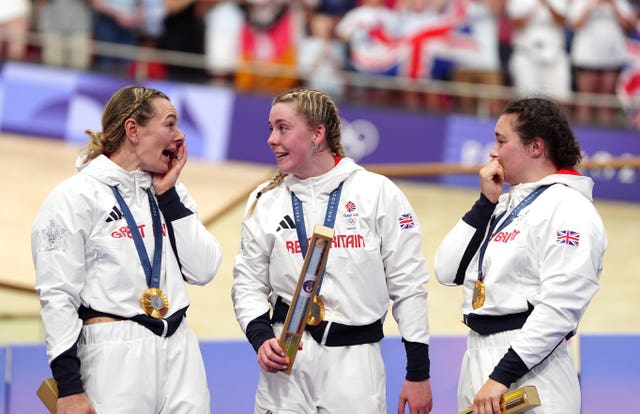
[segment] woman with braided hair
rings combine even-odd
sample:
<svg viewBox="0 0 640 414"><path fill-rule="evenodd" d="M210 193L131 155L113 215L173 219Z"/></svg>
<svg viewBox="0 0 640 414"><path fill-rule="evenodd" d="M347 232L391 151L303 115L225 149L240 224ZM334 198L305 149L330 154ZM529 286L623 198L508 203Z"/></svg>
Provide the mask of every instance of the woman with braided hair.
<svg viewBox="0 0 640 414"><path fill-rule="evenodd" d="M213 278L221 262L220 244L198 220L196 206L178 178L187 160L185 136L179 128L177 112L166 95L157 90L138 86L126 86L117 91L106 105L102 118L102 132L88 130L91 141L77 162L78 172L57 186L45 200L32 228L32 250L49 363L58 387L57 413L210 413L210 400L204 366L197 338L187 325L185 317L190 301L184 283L203 285Z"/></svg>
<svg viewBox="0 0 640 414"><path fill-rule="evenodd" d="M235 260L232 296L237 320L256 352L261 371L255 402L255 413L333 413L386 413L386 376L380 345L383 334L383 322L392 300L392 314L399 327L407 353L407 370L398 401L398 413L404 413L407 405L411 414L423 414L431 411L432 399L429 378L429 330L427 314L427 293L424 286L428 279L427 265L421 253L422 231L414 210L398 187L386 177L367 171L345 155L341 142L340 119L335 104L326 93L308 89L293 89L277 95L273 100L269 117L270 134L267 142L277 160L278 172L270 182L255 189L249 199L242 227L240 248ZM298 352L290 373L285 373L290 363L278 339L296 288L310 234L304 231L322 223L334 229L334 238L318 293L325 309L312 325L308 324L302 336L303 349Z"/></svg>

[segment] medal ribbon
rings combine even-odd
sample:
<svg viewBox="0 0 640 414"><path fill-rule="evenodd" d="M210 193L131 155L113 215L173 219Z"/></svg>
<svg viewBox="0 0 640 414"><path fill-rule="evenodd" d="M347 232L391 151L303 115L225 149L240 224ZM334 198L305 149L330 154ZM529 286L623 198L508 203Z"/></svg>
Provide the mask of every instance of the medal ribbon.
<svg viewBox="0 0 640 414"><path fill-rule="evenodd" d="M308 243L303 210L301 202L294 192L291 192L291 196L295 222L296 224L296 229L303 258L306 257L308 249ZM324 226L333 228L338 207L338 203L340 198L343 182L341 182L339 186L330 193L329 199L325 216ZM317 291L319 293L324 274L323 274L318 282L318 287Z"/></svg>
<svg viewBox="0 0 640 414"><path fill-rule="evenodd" d="M116 186L111 186L112 190L122 210L128 225L145 274L148 288L159 288L160 282L160 277L162 253L162 229L159 209L154 197L150 189L146 190L149 200L153 223L154 247L153 266L151 265L139 230L132 214L126 203L119 192Z"/></svg>
<svg viewBox="0 0 640 414"><path fill-rule="evenodd" d="M529 205L544 191L550 186L548 184L537 188L533 191L521 201L495 231L496 234L503 229L517 216L522 209ZM493 230L496 225L504 215L507 212L504 212L493 218L487 234L480 248L478 264L478 281L483 281L484 276L482 272L482 265L484 254L494 231Z"/></svg>

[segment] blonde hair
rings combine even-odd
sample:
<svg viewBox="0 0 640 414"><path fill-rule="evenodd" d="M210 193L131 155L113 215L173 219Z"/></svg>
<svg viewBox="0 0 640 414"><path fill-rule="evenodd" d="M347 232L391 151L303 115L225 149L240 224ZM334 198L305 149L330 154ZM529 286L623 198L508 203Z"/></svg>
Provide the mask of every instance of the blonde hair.
<svg viewBox="0 0 640 414"><path fill-rule="evenodd" d="M340 119L338 113L338 109L334 102L326 93L317 90L301 88L297 88L285 91L274 97L272 101L272 106L279 103L288 103L292 102L296 104L297 113L304 118L308 125L312 128L322 125L325 127L325 139L328 148L334 156L346 157L341 141L341 132ZM270 190L278 186L284 179L287 175L278 171L274 177L262 188L258 192L255 199L248 212L247 217L251 216L261 195Z"/></svg>
<svg viewBox="0 0 640 414"><path fill-rule="evenodd" d="M125 133L124 122L131 117L139 124L145 126L154 115L154 109L151 103L152 98L158 97L169 100L165 94L155 89L132 85L120 89L113 94L105 106L101 120L102 133L87 128L85 132L91 140L86 149L84 159L85 163L101 155L111 156L122 144Z"/></svg>

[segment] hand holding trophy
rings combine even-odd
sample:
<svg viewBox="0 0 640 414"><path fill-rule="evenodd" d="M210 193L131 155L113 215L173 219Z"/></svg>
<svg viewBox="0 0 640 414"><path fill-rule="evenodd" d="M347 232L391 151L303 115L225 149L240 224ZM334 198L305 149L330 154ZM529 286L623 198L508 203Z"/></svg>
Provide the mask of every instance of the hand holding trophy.
<svg viewBox="0 0 640 414"><path fill-rule="evenodd" d="M324 307L319 297L315 298L319 284L324 272L329 251L333 239L334 229L316 224L311 240L310 246L305 258L296 289L284 325L280 339L280 343L290 361L285 374L290 374L303 332L309 320L315 324L319 324L324 312ZM312 306L316 306L316 310L311 316Z"/></svg>
<svg viewBox="0 0 640 414"><path fill-rule="evenodd" d="M541 405L536 386L524 386L506 393L500 401L500 405L501 413L506 414L517 414L526 412L529 409ZM472 414L472 410L466 409L458 414Z"/></svg>

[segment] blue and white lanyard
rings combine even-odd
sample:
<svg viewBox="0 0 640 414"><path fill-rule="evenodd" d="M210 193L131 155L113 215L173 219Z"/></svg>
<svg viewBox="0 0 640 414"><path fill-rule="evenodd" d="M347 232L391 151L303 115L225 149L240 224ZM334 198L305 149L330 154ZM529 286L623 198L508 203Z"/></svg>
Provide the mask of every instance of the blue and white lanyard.
<svg viewBox="0 0 640 414"><path fill-rule="evenodd" d="M308 242L304 218L303 208L301 202L294 192L291 192L291 196L296 229L303 258L306 257L308 249ZM327 209L325 215L324 226L331 228L333 228L334 225L343 183L340 183L340 185L330 193ZM318 282L318 287L317 291L319 293L324 274L323 274Z"/></svg>
<svg viewBox="0 0 640 414"><path fill-rule="evenodd" d="M517 216L522 209L529 205L544 191L550 186L548 184L537 188L524 198L494 232L497 233L503 229ZM490 226L487 234L480 248L478 263L478 280L482 281L484 277L482 270L482 264L485 252L493 233L493 229L506 212L502 212L499 216L494 217Z"/></svg>
<svg viewBox="0 0 640 414"><path fill-rule="evenodd" d="M159 288L160 284L160 277L162 253L162 229L161 225L160 212L154 196L150 189L146 189L149 200L153 223L154 247L153 266L151 266L141 235L131 212L118 190L116 186L111 186L112 190L122 210L128 225L142 265L145 274L148 288Z"/></svg>

